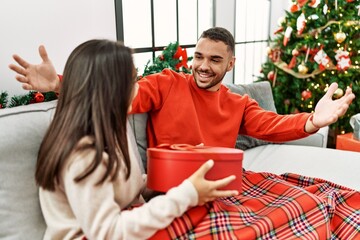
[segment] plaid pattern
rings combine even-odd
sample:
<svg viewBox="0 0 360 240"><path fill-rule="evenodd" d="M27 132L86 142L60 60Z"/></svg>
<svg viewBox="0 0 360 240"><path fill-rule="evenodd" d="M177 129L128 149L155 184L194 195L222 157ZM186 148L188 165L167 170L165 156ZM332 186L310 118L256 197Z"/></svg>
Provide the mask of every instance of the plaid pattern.
<svg viewBox="0 0 360 240"><path fill-rule="evenodd" d="M198 239L202 240L213 239L229 240L236 239L260 239L264 240L277 239L360 239L360 192L320 179L301 176L294 174L284 174L279 176L271 173L256 173L244 170L243 183L243 192L240 196L219 199L204 206L192 208L181 217L177 218L169 227L156 233L151 239Z"/></svg>

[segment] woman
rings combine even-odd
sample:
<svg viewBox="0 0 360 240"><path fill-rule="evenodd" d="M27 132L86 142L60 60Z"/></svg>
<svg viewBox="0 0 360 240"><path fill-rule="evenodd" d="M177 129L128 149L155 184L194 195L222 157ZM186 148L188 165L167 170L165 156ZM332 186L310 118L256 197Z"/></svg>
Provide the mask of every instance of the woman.
<svg viewBox="0 0 360 240"><path fill-rule="evenodd" d="M202 165L196 172L177 187L173 188L164 195L158 196L144 204L143 195L146 183L142 175L135 153L135 144L127 136L127 114L130 109L132 99L137 93L136 72L133 62L131 49L118 42L106 40L90 40L78 46L71 54L65 66L60 96L54 118L40 147L36 171L36 181L40 188L40 201L47 228L44 239L145 239L151 237L157 230L165 228L177 217L181 215L191 207L201 205L218 197L238 195L238 191L224 190L216 190L235 180L235 175L216 181L205 180L204 176L213 164L211 160ZM127 210L131 206L140 202L140 206Z"/></svg>

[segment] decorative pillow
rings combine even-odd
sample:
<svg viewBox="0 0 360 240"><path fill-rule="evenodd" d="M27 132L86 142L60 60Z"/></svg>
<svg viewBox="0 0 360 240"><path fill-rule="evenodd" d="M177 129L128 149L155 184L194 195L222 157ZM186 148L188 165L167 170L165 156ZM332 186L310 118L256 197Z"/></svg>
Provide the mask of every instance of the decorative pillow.
<svg viewBox="0 0 360 240"><path fill-rule="evenodd" d="M265 81L256 82L249 84L241 84L237 85L233 84L224 84L233 92L241 95L248 94L252 98L258 102L259 106L266 110L276 112L276 110L273 98L271 87L269 82ZM258 139L253 137L242 135L238 135L236 142L236 148L244 150L258 146L262 145L271 144L271 142L266 141Z"/></svg>

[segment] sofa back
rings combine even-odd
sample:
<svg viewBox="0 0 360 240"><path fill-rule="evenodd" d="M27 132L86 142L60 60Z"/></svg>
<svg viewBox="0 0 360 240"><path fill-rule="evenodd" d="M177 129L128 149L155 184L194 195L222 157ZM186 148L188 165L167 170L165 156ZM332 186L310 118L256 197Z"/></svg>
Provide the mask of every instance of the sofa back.
<svg viewBox="0 0 360 240"><path fill-rule="evenodd" d="M42 239L46 226L41 212L38 195L38 189L35 183L34 178L35 168L39 146L48 127L55 109L57 100L52 102L39 103L0 110L0 204L0 239Z"/></svg>

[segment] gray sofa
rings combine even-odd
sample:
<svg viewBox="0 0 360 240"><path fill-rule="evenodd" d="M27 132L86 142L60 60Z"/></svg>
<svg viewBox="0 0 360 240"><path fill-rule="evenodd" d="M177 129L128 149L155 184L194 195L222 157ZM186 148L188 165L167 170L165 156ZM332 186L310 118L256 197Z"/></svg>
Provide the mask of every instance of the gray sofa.
<svg viewBox="0 0 360 240"><path fill-rule="evenodd" d="M0 110L0 211L0 239L30 239L34 240L42 238L46 226L40 209L37 186L34 181L34 175L38 149L45 132L53 116L57 101L40 103ZM326 148L327 128L321 129L318 133L307 138L282 144L274 144L240 136L236 145L245 149L243 168L255 171L267 171L276 173L292 172L327 179L346 186L360 190L360 178L357 170L360 169L360 154L355 152L343 151ZM258 100L264 108L275 111L270 87L268 82L237 86L228 85L232 90L241 94L246 93ZM139 152L146 166L146 136L145 132L146 114L138 114L129 117L129 122L133 128Z"/></svg>

